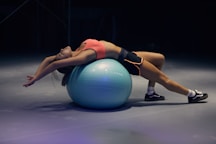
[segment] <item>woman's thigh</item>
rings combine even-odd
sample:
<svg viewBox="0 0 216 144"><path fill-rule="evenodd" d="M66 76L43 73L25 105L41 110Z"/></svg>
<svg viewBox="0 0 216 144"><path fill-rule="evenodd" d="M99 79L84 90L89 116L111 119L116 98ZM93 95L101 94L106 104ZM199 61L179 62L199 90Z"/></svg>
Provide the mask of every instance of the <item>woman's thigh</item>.
<svg viewBox="0 0 216 144"><path fill-rule="evenodd" d="M165 84L168 79L168 77L161 71L151 63L146 60L145 59L140 67L141 76L151 81L154 81L159 83L163 85Z"/></svg>
<svg viewBox="0 0 216 144"><path fill-rule="evenodd" d="M160 53L150 52L140 51L138 51L133 53L136 53L139 57L143 57L145 61L146 60L148 61L157 67L161 67L164 63L165 59L165 56L164 55Z"/></svg>

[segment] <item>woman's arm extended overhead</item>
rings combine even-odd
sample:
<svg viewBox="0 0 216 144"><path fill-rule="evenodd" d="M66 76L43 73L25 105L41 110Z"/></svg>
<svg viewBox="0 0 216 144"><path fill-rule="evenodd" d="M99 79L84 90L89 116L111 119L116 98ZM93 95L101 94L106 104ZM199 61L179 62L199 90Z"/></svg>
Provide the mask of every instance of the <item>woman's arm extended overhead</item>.
<svg viewBox="0 0 216 144"><path fill-rule="evenodd" d="M70 57L68 58L55 61L54 61L50 63L46 66L44 66L45 64L39 67L40 70L37 71L34 76L30 77L31 76L27 76L28 80L28 82L23 85L23 86L27 87L33 84L34 84L34 82L39 80L55 70L59 68L70 66L75 66L84 64L89 62L95 59L95 54L91 50L87 50L80 53L80 54L74 57ZM43 67L43 70L42 68Z"/></svg>

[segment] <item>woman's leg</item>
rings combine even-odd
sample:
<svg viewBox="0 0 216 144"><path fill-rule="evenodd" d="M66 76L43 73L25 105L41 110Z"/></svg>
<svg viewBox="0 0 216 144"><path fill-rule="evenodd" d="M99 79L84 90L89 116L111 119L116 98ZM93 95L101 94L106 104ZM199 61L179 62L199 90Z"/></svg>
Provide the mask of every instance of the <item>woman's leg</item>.
<svg viewBox="0 0 216 144"><path fill-rule="evenodd" d="M151 63L146 60L144 60L140 68L141 72L141 76L149 80L150 81L156 82L160 84L169 90L177 93L185 95L185 96L188 95L189 91L189 89L174 81L168 78L168 76L167 76L161 71Z"/></svg>
<svg viewBox="0 0 216 144"><path fill-rule="evenodd" d="M140 57L143 57L144 59L145 60L149 62L154 65L154 66L160 70L161 70L165 62L165 56L163 54L159 53L151 52L139 51L135 53ZM147 93L146 91L145 99L146 101L150 101L165 100L165 97L157 94L155 91L155 81L149 80L147 88Z"/></svg>
<svg viewBox="0 0 216 144"><path fill-rule="evenodd" d="M149 80L150 85L152 86L154 86L150 84L157 82L169 90L186 96L188 97L188 102L191 103L195 103L205 99L208 98L208 94L200 91L194 90L189 89L184 86L180 84L175 81L171 80L167 75L160 70L162 67L164 63L165 59L163 55L159 53L145 52L136 52L137 55L144 58L144 60L140 67L141 75L143 77ZM154 96L153 97L153 99L148 99L151 100L163 100L164 97L156 94L157 95L151 95L150 97ZM158 95L158 99L157 97Z"/></svg>
<svg viewBox="0 0 216 144"><path fill-rule="evenodd" d="M165 60L165 56L163 54L154 52L139 51L135 51L137 52L133 52L135 53L140 57L142 57L146 60L153 64L153 65L159 69L161 69L164 64Z"/></svg>

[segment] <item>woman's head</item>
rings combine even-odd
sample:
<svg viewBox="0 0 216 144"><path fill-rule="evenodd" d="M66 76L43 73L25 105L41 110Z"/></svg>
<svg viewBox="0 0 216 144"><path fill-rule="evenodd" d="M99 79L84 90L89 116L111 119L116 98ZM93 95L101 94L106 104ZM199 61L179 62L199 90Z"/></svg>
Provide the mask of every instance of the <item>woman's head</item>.
<svg viewBox="0 0 216 144"><path fill-rule="evenodd" d="M63 86L66 85L67 82L70 74L73 70L75 66L70 66L66 67L58 68L57 71L63 74L64 74L64 76L62 80L62 84ZM70 57L72 57L72 50L70 46L68 46L64 48L60 50L60 51L57 55L56 53L56 57L55 60L59 60L64 59Z"/></svg>
<svg viewBox="0 0 216 144"><path fill-rule="evenodd" d="M56 58L54 59L58 60L67 58L72 56L72 51L70 46L68 46L64 48L60 50L60 51L57 55L56 53Z"/></svg>

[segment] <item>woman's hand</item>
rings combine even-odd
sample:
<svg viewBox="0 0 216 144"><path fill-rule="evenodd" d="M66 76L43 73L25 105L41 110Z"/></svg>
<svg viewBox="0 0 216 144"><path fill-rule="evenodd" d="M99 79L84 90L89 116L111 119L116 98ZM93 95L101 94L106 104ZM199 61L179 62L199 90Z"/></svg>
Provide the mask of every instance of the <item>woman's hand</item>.
<svg viewBox="0 0 216 144"><path fill-rule="evenodd" d="M31 86L33 83L34 85L34 83L36 80L34 76L29 76L28 74L27 78L28 82L22 85L25 87Z"/></svg>

